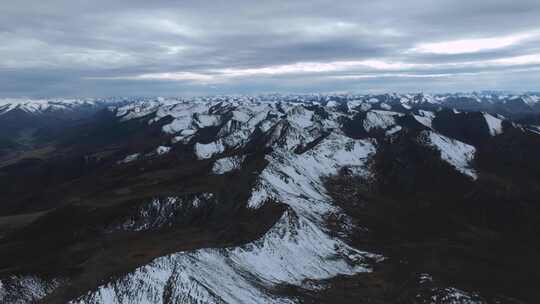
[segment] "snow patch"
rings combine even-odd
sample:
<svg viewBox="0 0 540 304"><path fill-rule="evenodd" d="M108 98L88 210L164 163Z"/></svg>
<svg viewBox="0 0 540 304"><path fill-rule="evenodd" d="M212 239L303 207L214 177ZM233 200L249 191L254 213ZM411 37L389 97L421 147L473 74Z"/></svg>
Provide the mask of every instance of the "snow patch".
<svg viewBox="0 0 540 304"><path fill-rule="evenodd" d="M401 115L396 112L371 110L366 113L366 117L363 122L364 130L369 131L375 129L381 129L385 130L395 125L396 124L395 117Z"/></svg>
<svg viewBox="0 0 540 304"><path fill-rule="evenodd" d="M241 165L245 158L244 154L241 156L235 156L223 158L216 160L212 168L212 172L215 174L223 174L240 168Z"/></svg>
<svg viewBox="0 0 540 304"><path fill-rule="evenodd" d="M423 131L420 136L425 142L439 150L441 154L441 158L450 164L456 169L462 173L469 176L475 180L477 177L476 172L471 166L472 161L474 160L476 149L472 146L457 140L446 137L431 131Z"/></svg>
<svg viewBox="0 0 540 304"><path fill-rule="evenodd" d="M197 143L195 144L194 149L196 155L198 159L207 159L212 157L213 156L223 152L226 149L220 139L219 141L208 143L210 144L205 144Z"/></svg>
<svg viewBox="0 0 540 304"><path fill-rule="evenodd" d="M199 128L201 128L215 126L219 125L221 120L219 115L215 115L197 114L196 117L196 123Z"/></svg>
<svg viewBox="0 0 540 304"><path fill-rule="evenodd" d="M380 106L381 109L387 110L391 110L392 108L389 104L385 103L381 103Z"/></svg>
<svg viewBox="0 0 540 304"><path fill-rule="evenodd" d="M402 127L398 125L395 126L385 132L386 135L389 136L394 134L402 130Z"/></svg>
<svg viewBox="0 0 540 304"><path fill-rule="evenodd" d="M137 160L142 155L139 153L136 153L128 155L125 158L117 162L120 164L127 163Z"/></svg>
<svg viewBox="0 0 540 304"><path fill-rule="evenodd" d="M165 146L158 146L156 149L156 153L159 155L163 155L168 153L169 151L170 153L171 147Z"/></svg>
<svg viewBox="0 0 540 304"><path fill-rule="evenodd" d="M491 115L487 113L483 114L485 120L487 124L491 135L494 136L501 134L502 134L503 131L502 126L502 120Z"/></svg>

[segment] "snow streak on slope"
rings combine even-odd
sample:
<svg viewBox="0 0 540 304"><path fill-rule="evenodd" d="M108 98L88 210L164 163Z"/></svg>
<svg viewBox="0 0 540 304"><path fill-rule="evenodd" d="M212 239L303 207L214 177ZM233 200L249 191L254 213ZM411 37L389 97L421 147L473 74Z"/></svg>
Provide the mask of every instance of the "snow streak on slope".
<svg viewBox="0 0 540 304"><path fill-rule="evenodd" d="M367 112L366 117L363 123L365 130L369 131L373 129L379 128L384 130L395 125L395 117L399 116L399 113L388 111L384 111L372 110Z"/></svg>
<svg viewBox="0 0 540 304"><path fill-rule="evenodd" d="M491 115L486 113L484 113L484 118L488 126L491 135L494 136L501 134L503 132L502 127L502 120Z"/></svg>
<svg viewBox="0 0 540 304"><path fill-rule="evenodd" d="M471 166L471 164L474 159L476 149L472 146L451 138L446 137L431 131L423 131L420 137L425 143L433 146L440 151L442 159L446 161L462 173L476 179L477 177L475 170Z"/></svg>
<svg viewBox="0 0 540 304"><path fill-rule="evenodd" d="M362 168L368 156L375 152L375 148L371 140L354 140L339 134L332 133L322 142L311 150L299 155L293 153L275 152L266 157L270 164L262 173L258 187L254 191L248 205L253 208L257 208L268 198L281 195L283 199L293 203L300 199L299 206L303 206L305 202L304 197L309 197L318 201L324 201L329 199L324 195L325 191L320 180L321 176L336 174L338 169L345 166L352 166L358 168ZM329 205L323 204L328 209Z"/></svg>
<svg viewBox="0 0 540 304"><path fill-rule="evenodd" d="M530 125L529 127L528 125L528 130L537 134L540 134L540 126Z"/></svg>
<svg viewBox="0 0 540 304"><path fill-rule="evenodd" d="M420 115L414 115L414 117L418 122L427 127L431 129L432 127L432 122L435 117L435 115L433 112L420 110L420 112L419 110Z"/></svg>
<svg viewBox="0 0 540 304"><path fill-rule="evenodd" d="M158 155L162 155L167 153L170 152L171 148L167 146L159 146L156 148L156 152Z"/></svg>
<svg viewBox="0 0 540 304"><path fill-rule="evenodd" d="M128 163L136 160L142 155L139 153L136 153L128 155L126 157L119 161L117 162L120 163Z"/></svg>
<svg viewBox="0 0 540 304"><path fill-rule="evenodd" d="M230 157L227 157L216 160L212 168L212 172L215 174L222 174L235 170L239 169L241 165L245 158L245 156L234 156Z"/></svg>

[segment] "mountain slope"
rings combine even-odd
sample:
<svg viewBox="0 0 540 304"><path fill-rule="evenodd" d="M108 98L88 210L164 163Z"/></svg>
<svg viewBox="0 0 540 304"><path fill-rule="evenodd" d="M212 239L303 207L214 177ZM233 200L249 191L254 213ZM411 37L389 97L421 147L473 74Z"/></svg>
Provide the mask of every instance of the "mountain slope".
<svg viewBox="0 0 540 304"><path fill-rule="evenodd" d="M538 171L536 166L526 168L540 147L540 135L523 126L495 114L440 108L449 97L391 94L376 96L277 96L134 100L91 116L86 122L60 134L55 152L36 160L22 160L0 168L0 177L13 185L0 193L9 203L2 204L0 251L2 257L0 297L13 302L69 303L280 303L322 301L343 287L352 299L370 299L376 303L394 303L391 297L403 297L403 302L494 303L534 300L537 296L526 282L514 292L499 281L483 276L473 279L467 270L449 271L423 263L427 261L456 260L461 270L471 266L460 250L445 253L440 248L463 248L495 267L497 257L535 254L537 245L515 253L500 249L487 256L485 249L492 245L513 244L512 238L534 238L538 217ZM513 272L503 267L492 275L532 278L517 261ZM489 279L500 291L479 283ZM367 291L347 284L371 286ZM403 291L397 288L405 279L408 283ZM471 240L484 245L463 246ZM413 249L401 244L406 239Z"/></svg>

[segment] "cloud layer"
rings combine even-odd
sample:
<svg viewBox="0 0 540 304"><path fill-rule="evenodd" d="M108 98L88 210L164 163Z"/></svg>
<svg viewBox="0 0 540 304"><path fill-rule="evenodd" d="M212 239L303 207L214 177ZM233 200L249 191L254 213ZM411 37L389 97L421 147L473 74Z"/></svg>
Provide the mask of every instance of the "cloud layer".
<svg viewBox="0 0 540 304"><path fill-rule="evenodd" d="M430 1L424 0L401 1L391 0L367 1L236 1L145 1L141 0L111 1L96 0L78 1L57 0L43 1L18 0L5 3L0 8L0 59L0 94L6 96L83 96L138 95L182 95L231 93L337 91L463 91L483 89L540 90L540 2L536 0L481 0L473 1L451 0Z"/></svg>

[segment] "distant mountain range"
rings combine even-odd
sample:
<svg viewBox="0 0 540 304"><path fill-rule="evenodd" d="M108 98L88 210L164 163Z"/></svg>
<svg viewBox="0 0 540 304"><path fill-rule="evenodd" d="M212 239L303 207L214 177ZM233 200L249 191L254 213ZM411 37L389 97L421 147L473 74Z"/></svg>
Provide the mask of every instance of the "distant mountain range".
<svg viewBox="0 0 540 304"><path fill-rule="evenodd" d="M391 106L401 105L406 108L421 105L435 105L463 110L484 111L494 111L501 115L505 114L514 115L534 113L540 112L540 93L529 93L517 94L486 91L479 93L425 94L421 93L413 94L400 94L396 93L378 94L273 94L254 96L217 96L194 98L194 100L212 100L216 101L234 99L238 100L304 102L310 102L323 105L331 105L337 102L377 104L378 103L385 103ZM125 97L113 97L111 98L93 98L65 99L61 98L45 99L5 98L0 100L0 115L13 111L22 111L27 113L42 114L57 111L72 111L87 108L92 108L107 105L115 105L133 102L151 102L165 98Z"/></svg>

